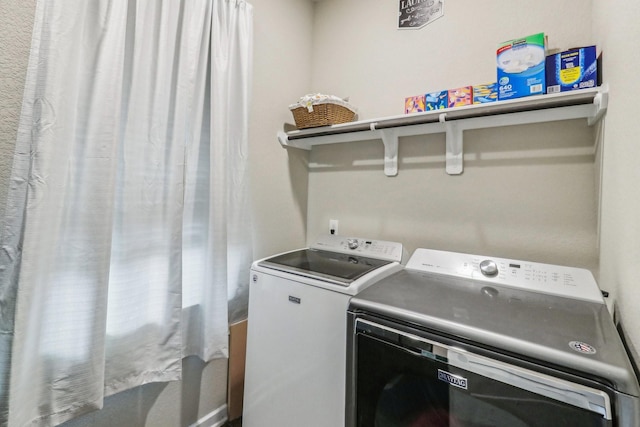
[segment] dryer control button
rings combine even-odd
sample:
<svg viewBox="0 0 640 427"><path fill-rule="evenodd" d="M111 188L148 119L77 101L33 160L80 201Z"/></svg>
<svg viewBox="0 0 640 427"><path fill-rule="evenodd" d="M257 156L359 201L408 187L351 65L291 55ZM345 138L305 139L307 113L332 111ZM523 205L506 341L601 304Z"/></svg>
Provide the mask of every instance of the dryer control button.
<svg viewBox="0 0 640 427"><path fill-rule="evenodd" d="M493 277L497 275L499 271L497 265L494 261L490 260L483 260L480 264L479 266L482 274L485 276L489 277Z"/></svg>
<svg viewBox="0 0 640 427"><path fill-rule="evenodd" d="M359 243L357 239L347 239L347 242L349 249L357 249L359 245Z"/></svg>

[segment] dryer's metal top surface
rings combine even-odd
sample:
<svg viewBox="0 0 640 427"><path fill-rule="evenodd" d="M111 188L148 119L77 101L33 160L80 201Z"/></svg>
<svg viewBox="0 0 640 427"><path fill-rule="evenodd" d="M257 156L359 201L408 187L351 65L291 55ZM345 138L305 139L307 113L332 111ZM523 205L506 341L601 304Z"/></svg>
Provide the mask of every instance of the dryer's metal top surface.
<svg viewBox="0 0 640 427"><path fill-rule="evenodd" d="M405 269L394 274L364 290L351 300L350 310L368 312L417 325L505 351L522 355L528 359L542 361L607 380L618 390L635 396L639 395L638 384L627 356L605 304L557 296L489 283L472 279L416 270Z"/></svg>

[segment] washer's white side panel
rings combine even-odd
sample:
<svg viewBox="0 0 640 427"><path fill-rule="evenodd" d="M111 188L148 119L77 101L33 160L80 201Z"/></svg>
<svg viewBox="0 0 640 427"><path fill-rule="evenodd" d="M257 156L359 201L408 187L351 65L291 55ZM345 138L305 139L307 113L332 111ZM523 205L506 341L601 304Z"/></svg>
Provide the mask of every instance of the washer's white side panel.
<svg viewBox="0 0 640 427"><path fill-rule="evenodd" d="M252 280L250 288L244 404L243 423L244 427L315 427L339 426L344 424L344 405L346 334L346 312L350 296L318 288L299 282L252 271Z"/></svg>

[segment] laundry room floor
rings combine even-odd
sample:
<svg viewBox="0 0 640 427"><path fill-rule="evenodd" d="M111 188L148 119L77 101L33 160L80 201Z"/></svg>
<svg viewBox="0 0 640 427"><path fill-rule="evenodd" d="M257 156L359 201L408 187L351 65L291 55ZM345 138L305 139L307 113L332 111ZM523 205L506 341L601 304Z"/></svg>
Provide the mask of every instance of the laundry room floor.
<svg viewBox="0 0 640 427"><path fill-rule="evenodd" d="M226 422L223 426L224 427L241 427L242 425L242 418L238 418L238 419L231 421Z"/></svg>

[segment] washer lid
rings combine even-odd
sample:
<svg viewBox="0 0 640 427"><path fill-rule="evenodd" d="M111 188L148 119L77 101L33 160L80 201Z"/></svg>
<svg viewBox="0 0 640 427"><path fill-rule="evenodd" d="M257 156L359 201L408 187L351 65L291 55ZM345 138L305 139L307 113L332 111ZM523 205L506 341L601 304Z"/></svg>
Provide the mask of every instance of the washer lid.
<svg viewBox="0 0 640 427"><path fill-rule="evenodd" d="M303 249L282 254L261 261L257 264L264 267L325 281L343 286L347 286L364 275L380 267L390 264L392 261L378 259L354 255L344 254L314 249Z"/></svg>

